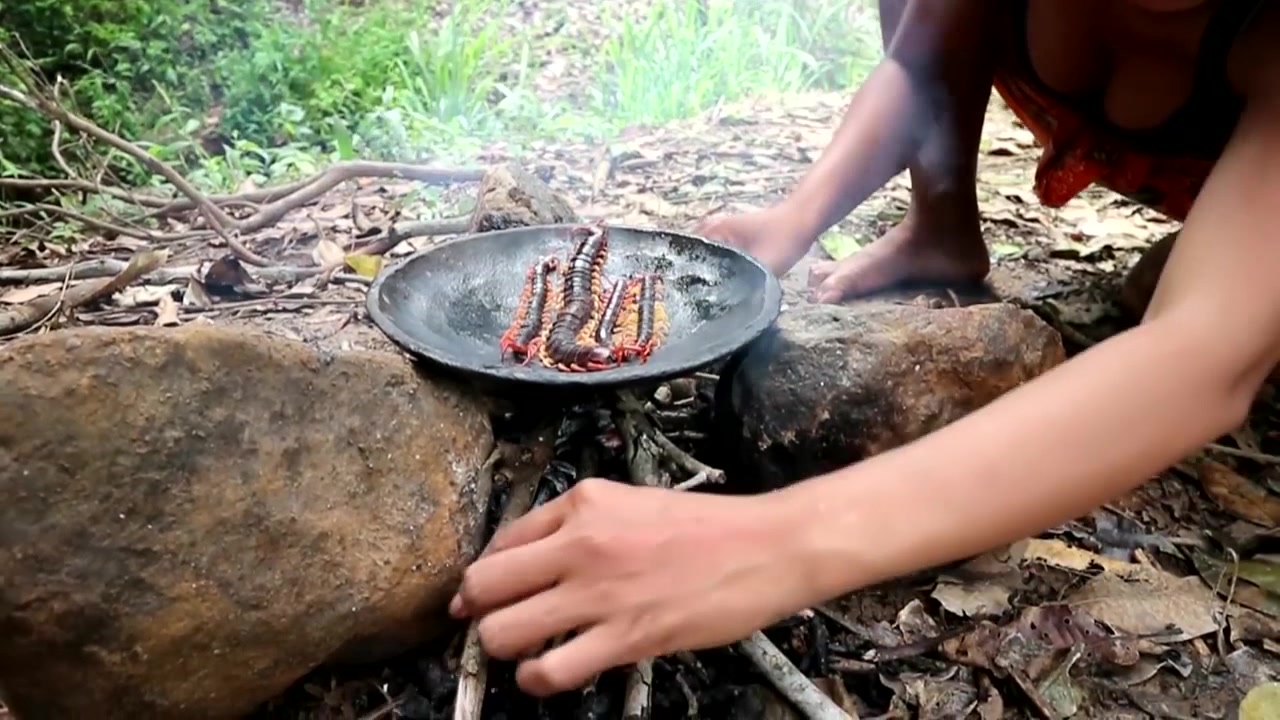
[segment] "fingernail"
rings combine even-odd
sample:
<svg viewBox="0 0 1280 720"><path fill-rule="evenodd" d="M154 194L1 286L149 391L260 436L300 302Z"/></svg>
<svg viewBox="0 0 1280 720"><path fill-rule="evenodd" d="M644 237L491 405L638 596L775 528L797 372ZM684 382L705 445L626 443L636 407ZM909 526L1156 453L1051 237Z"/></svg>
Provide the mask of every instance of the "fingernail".
<svg viewBox="0 0 1280 720"><path fill-rule="evenodd" d="M463 603L460 595L455 594L452 599L449 606L449 613L456 618L461 618L463 613Z"/></svg>

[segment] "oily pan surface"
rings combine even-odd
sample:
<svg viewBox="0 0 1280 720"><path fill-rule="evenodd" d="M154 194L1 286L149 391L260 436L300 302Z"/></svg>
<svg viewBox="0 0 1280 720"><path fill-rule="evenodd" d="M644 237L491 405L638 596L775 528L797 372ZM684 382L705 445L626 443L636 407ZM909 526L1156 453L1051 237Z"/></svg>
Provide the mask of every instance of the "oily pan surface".
<svg viewBox="0 0 1280 720"><path fill-rule="evenodd" d="M570 224L519 228L474 235L421 251L381 274L369 292L368 305L372 319L393 341L419 357L463 373L484 375L491 379L554 385L614 386L659 380L696 370L743 347L773 323L780 309L781 291L777 280L752 258L732 248L695 237L669 232L618 226L609 226L609 254L604 270L607 282L641 272L659 272L665 280L665 303L670 325L666 337L645 363L631 361L611 370L569 373L545 367L535 360L524 366L500 359L499 340L513 318L529 264L553 252L564 260L573 247Z"/></svg>

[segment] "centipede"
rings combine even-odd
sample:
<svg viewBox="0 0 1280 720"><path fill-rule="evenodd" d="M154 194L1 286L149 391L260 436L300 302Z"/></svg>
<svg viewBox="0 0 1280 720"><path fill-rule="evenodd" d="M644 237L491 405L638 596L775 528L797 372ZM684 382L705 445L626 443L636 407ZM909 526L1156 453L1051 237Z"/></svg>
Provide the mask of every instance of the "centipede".
<svg viewBox="0 0 1280 720"><path fill-rule="evenodd" d="M559 259L553 255L541 259L528 269L524 286L518 302L516 316L500 340L502 358L509 352L524 357L522 364L527 364L538 352L547 310L552 278L559 266Z"/></svg>
<svg viewBox="0 0 1280 720"><path fill-rule="evenodd" d="M597 371L615 367L633 358L643 363L664 340L669 326L664 300L665 288L663 278L655 273L640 273L610 281L603 275L609 252L608 227L602 222L574 227L570 232L572 248L563 259L553 254L542 257L527 269L515 316L499 343L503 359L511 352L526 365L536 356L546 368L571 372Z"/></svg>
<svg viewBox="0 0 1280 720"><path fill-rule="evenodd" d="M612 288L605 303L595 335L595 343L598 345L613 346L615 330L623 308L629 286L628 279L619 279L614 281Z"/></svg>
<svg viewBox="0 0 1280 720"><path fill-rule="evenodd" d="M572 253L564 275L561 306L540 349L544 364L558 369L578 372L605 369L616 364L616 354L611 346L594 343L593 332L600 322L601 308L598 300L603 284L603 269L608 253L608 233L603 224L578 229L583 236Z"/></svg>
<svg viewBox="0 0 1280 720"><path fill-rule="evenodd" d="M647 273L638 278L638 294L636 312L636 328L634 342L618 348L618 354L622 357L636 357L645 363L651 354L662 342L668 328L668 320L664 303L665 287L661 277L653 273Z"/></svg>

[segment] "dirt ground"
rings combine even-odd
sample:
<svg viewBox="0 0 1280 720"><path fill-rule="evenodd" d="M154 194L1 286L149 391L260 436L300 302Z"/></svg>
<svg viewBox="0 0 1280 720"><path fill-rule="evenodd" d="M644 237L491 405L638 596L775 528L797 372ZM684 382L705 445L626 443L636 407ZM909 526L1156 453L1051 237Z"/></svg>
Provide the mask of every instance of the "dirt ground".
<svg viewBox="0 0 1280 720"><path fill-rule="evenodd" d="M1280 673L1280 578L1268 549L1280 518L1280 468L1275 405L1268 389L1248 425L1125 498L952 579L926 578L860 594L820 610L846 639L826 638L831 646L862 640L860 652L836 652L824 661L865 704L893 717L926 717L962 688L977 688L969 707L979 717L1231 717L1243 691ZM500 146L480 158L485 164L515 160L567 196L585 219L686 230L707 214L761 207L780 198L822 151L849 98L834 94L761 98L666 127L634 128L606 146L544 143L530 156L512 157ZM1057 211L1039 206L1030 188L1037 155L1030 138L998 100L993 100L984 133L979 196L993 262L992 285L1008 301L1034 309L1062 331L1070 349L1077 351L1117 330L1114 287L1143 249L1178 226L1103 190L1091 190ZM120 325L210 322L254 328L332 348L395 349L369 320L363 304L367 277L378 264L345 267L326 284L311 278L275 284L216 279L208 266L228 253L220 242L179 240L164 243L163 267L196 267L195 277L135 283L67 313L51 312L26 333L82 324ZM242 241L250 249L280 263L307 265L333 260L395 220L416 219L417 187L409 181L370 180L344 184ZM438 717L424 708L417 714L385 687L432 684L421 656L411 670L371 669L367 675L321 671L305 681L271 717ZM16 282L7 272L102 258L124 259L158 245L134 238L88 236L69 253L50 246L0 254L0 314L65 290L59 278ZM900 176L824 237L815 255L854 252L902 217L910 197L907 179ZM475 183L456 183L437 194L440 217L464 215L473 204ZM787 651L803 654L816 646L811 623L771 630ZM387 253L390 261L450 236L411 237ZM999 620L976 620L993 605L1004 611ZM803 267L785 281L794 290L804 285ZM674 674L662 669L659 679L675 689ZM218 301L215 290L230 287L233 298ZM171 220L176 231L191 219ZM1077 629L1081 622L1105 629Z"/></svg>

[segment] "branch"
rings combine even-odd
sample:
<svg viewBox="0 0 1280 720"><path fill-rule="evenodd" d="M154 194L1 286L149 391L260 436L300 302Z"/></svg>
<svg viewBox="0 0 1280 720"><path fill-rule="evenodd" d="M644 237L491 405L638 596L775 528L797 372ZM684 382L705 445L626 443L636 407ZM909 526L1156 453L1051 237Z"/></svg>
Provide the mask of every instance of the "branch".
<svg viewBox="0 0 1280 720"><path fill-rule="evenodd" d="M161 243L210 237L211 233L207 231L191 231L179 233L158 233L142 228L131 228L90 217L73 209L42 203L37 203L1 213L0 217L8 215L18 215L39 212L49 212L69 218L87 227L121 236Z"/></svg>
<svg viewBox="0 0 1280 720"><path fill-rule="evenodd" d="M136 145L43 97L29 95L4 85L0 85L0 98L4 98L29 108L120 151L136 160L149 170L161 176L194 202L204 213L215 228L226 229L234 226L234 221L219 208L211 203L178 172Z"/></svg>
<svg viewBox="0 0 1280 720"><path fill-rule="evenodd" d="M497 527L503 527L526 513L532 507L539 483L554 455L555 423L549 423L531 433L531 440L513 445L503 443L495 453L498 457L491 457L490 462L510 463L510 490ZM480 720L487 680L487 658L483 651L478 634L478 623L474 619L469 626L463 650L453 716L454 720Z"/></svg>
<svg viewBox="0 0 1280 720"><path fill-rule="evenodd" d="M249 264L262 267L271 263L247 248L233 235L252 233L275 224L290 211L314 201L342 182L360 177L399 178L434 184L480 180L484 175L484 170L440 168L394 163L355 161L334 164L309 179L285 187L237 196L220 196L221 204L248 201L250 197L272 198L268 204L243 220L235 220L216 203L193 186L178 172L135 144L62 107L55 100L31 94L0 84L0 96L44 115L54 122L56 136L64 125L105 144L136 160L149 170L162 177L187 198L190 207L200 210L213 230L224 240L235 255ZM172 212L184 205L171 203L152 211L150 217ZM118 191L109 194L117 198L123 193ZM124 234L139 238L136 232ZM83 222L85 216L79 215L76 219Z"/></svg>
<svg viewBox="0 0 1280 720"><path fill-rule="evenodd" d="M410 221L395 224L383 234L374 238L363 247L353 252L353 254L368 255L382 255L394 248L402 241L415 237L466 233L470 228L471 216L438 220Z"/></svg>
<svg viewBox="0 0 1280 720"><path fill-rule="evenodd" d="M133 193L116 187L100 185L80 178L73 177L64 179L22 178L0 178L0 187L8 187L18 189L43 190L66 190L98 193L144 207L163 208L171 204L168 200L144 194Z"/></svg>
<svg viewBox="0 0 1280 720"><path fill-rule="evenodd" d="M483 170L440 168L404 164L366 161L352 161L334 164L312 178L295 191L268 204L259 211L244 220L232 223L232 228L242 233L251 233L276 223L290 211L307 204L322 196L341 183L356 178L395 178L412 180L435 185L478 180L484 176Z"/></svg>
<svg viewBox="0 0 1280 720"><path fill-rule="evenodd" d="M117 275L99 282L92 282L68 288L70 275L65 276L62 292L39 297L15 308L0 312L0 338L23 332L46 321L59 311L77 308L112 294L159 267L167 256L167 251L145 251L135 255Z"/></svg>
<svg viewBox="0 0 1280 720"><path fill-rule="evenodd" d="M737 643L736 647L757 666L781 694L785 697L809 720L855 720L820 690L791 663L780 650L760 632L756 631L748 638Z"/></svg>
<svg viewBox="0 0 1280 720"><path fill-rule="evenodd" d="M659 454L688 472L696 473L694 478L677 486L676 490L686 490L713 477L715 482L724 482L724 472L702 463L678 448L655 428L646 416L643 403L631 391L620 391L617 405L618 415L617 421L628 453L628 468L634 482L662 487L669 486L669 479L657 469ZM735 646L750 658L763 675L810 720L852 720L849 716L807 678L759 631ZM646 717L650 702L650 689L652 682L652 659L636 663L629 674L623 712L624 720ZM657 446L651 451L645 447L649 439Z"/></svg>

